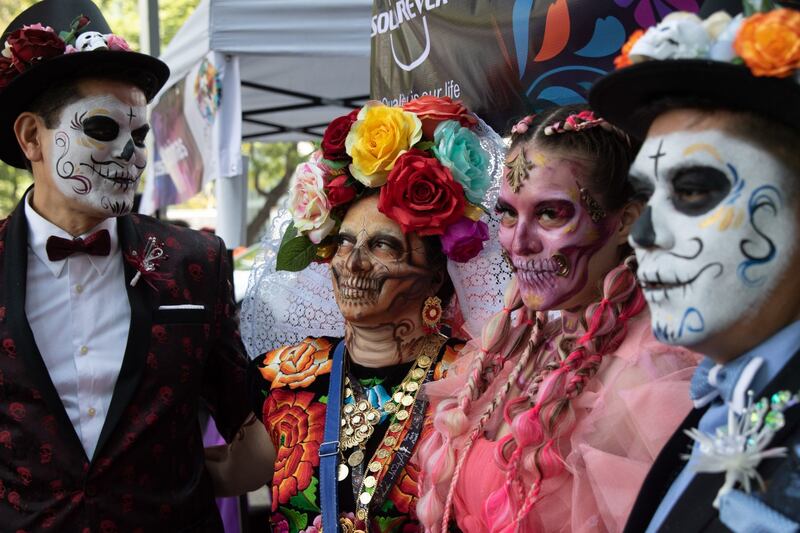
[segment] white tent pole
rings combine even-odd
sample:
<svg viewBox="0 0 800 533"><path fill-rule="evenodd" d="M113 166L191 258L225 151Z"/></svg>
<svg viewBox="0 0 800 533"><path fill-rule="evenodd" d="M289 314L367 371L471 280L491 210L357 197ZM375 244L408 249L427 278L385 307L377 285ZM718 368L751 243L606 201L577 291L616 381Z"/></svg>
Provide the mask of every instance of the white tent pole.
<svg viewBox="0 0 800 533"><path fill-rule="evenodd" d="M160 39L159 16L159 4L158 0L139 0L140 32L140 48L141 52L157 57L160 55Z"/></svg>
<svg viewBox="0 0 800 533"><path fill-rule="evenodd" d="M157 57L160 55L160 39L159 16L158 0L139 0L140 36L140 50L144 53ZM156 174L155 169L155 141L152 133L146 137L147 158L146 175L145 180L151 183L146 183L145 188L149 185L153 188ZM145 191L144 197L148 197L147 190ZM140 213L142 208L146 206L140 206ZM152 194L153 190L148 191Z"/></svg>

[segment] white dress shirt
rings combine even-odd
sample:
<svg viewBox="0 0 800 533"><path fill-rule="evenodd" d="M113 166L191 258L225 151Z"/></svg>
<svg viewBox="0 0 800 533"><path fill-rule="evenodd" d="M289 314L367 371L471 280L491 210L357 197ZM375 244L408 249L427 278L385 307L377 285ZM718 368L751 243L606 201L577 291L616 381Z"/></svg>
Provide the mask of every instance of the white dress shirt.
<svg viewBox="0 0 800 533"><path fill-rule="evenodd" d="M28 194L23 202L29 228L26 297L25 310L35 341L61 400L90 460L93 456L102 427L105 420L124 355L130 326L131 312L125 285L124 266L118 240L116 219L110 217L82 237L104 228L110 233L110 255L96 256L80 253L59 261L49 261L45 246L50 235L71 239L70 235L40 216L30 205Z"/></svg>

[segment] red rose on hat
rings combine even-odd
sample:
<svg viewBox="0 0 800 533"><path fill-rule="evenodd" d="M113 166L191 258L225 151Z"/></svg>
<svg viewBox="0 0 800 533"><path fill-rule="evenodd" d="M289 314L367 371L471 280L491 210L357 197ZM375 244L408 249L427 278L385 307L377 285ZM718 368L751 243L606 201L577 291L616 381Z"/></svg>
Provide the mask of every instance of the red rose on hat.
<svg viewBox="0 0 800 533"><path fill-rule="evenodd" d="M347 159L349 157L345 148L345 141L352 125L356 121L359 110L355 110L347 115L339 117L333 120L326 129L323 138L321 145L323 152L324 158L334 161Z"/></svg>
<svg viewBox="0 0 800 533"><path fill-rule="evenodd" d="M14 67L13 62L9 59L5 57L0 57L0 88L6 87L15 77L19 75L19 71Z"/></svg>
<svg viewBox="0 0 800 533"><path fill-rule="evenodd" d="M61 55L65 53L66 45L53 29L37 24L32 26L25 26L9 35L6 42L11 54L11 60L18 71L22 72L36 61Z"/></svg>
<svg viewBox="0 0 800 533"><path fill-rule="evenodd" d="M433 139L434 131L439 123L449 120L454 120L459 122L463 127L472 128L477 124L477 120L460 101L455 101L448 97L423 96L407 103L403 107L404 110L416 114L422 123L423 135L429 139Z"/></svg>
<svg viewBox="0 0 800 533"><path fill-rule="evenodd" d="M354 199L357 193L356 189L352 186L347 184L349 176L345 173L344 173L335 177L326 183L324 187L331 209L348 203Z"/></svg>
<svg viewBox="0 0 800 533"><path fill-rule="evenodd" d="M420 236L441 235L449 225L458 220L464 212L465 198L462 186L455 181L450 171L437 160L421 150L413 149L398 158L387 178L387 183L381 188L378 207L381 212L397 222L405 233L416 231Z"/></svg>

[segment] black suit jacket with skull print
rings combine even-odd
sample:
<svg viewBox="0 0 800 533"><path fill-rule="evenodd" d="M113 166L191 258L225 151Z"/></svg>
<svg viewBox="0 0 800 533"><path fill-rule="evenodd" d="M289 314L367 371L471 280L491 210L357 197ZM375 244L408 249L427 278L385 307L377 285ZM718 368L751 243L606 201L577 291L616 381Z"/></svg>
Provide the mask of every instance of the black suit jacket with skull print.
<svg viewBox="0 0 800 533"><path fill-rule="evenodd" d="M245 392L246 359L236 324L229 263L223 241L212 235L167 225L149 217L130 215L118 218L119 241L125 262L126 287L131 308L131 326L122 365L94 457L87 457L54 386L33 338L25 313L28 225L21 205L0 224L0 529L4 531L104 532L117 531L222 531L222 525L214 501L210 478L204 467L202 439L197 418L199 401L205 401L225 438L230 439L249 413ZM133 288L129 283L137 271L134 250L139 257L149 236L164 244L165 257L152 274L143 276ZM165 309L159 307L194 303L195 309Z"/></svg>

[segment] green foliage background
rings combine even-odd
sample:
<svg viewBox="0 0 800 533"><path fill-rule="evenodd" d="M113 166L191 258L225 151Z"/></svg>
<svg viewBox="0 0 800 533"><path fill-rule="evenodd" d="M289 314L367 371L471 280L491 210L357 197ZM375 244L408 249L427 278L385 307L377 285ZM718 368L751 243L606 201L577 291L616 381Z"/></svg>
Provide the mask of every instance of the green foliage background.
<svg viewBox="0 0 800 533"><path fill-rule="evenodd" d="M138 0L94 0L102 10L110 26L116 34L123 36L134 49L138 49L140 29ZM29 173L8 166L0 161L0 216L5 217L18 202L21 196L32 181ZM159 6L160 32L162 47L169 42L198 4L200 0L160 0ZM35 0L0 0L0 29L4 29L19 12L35 3Z"/></svg>

